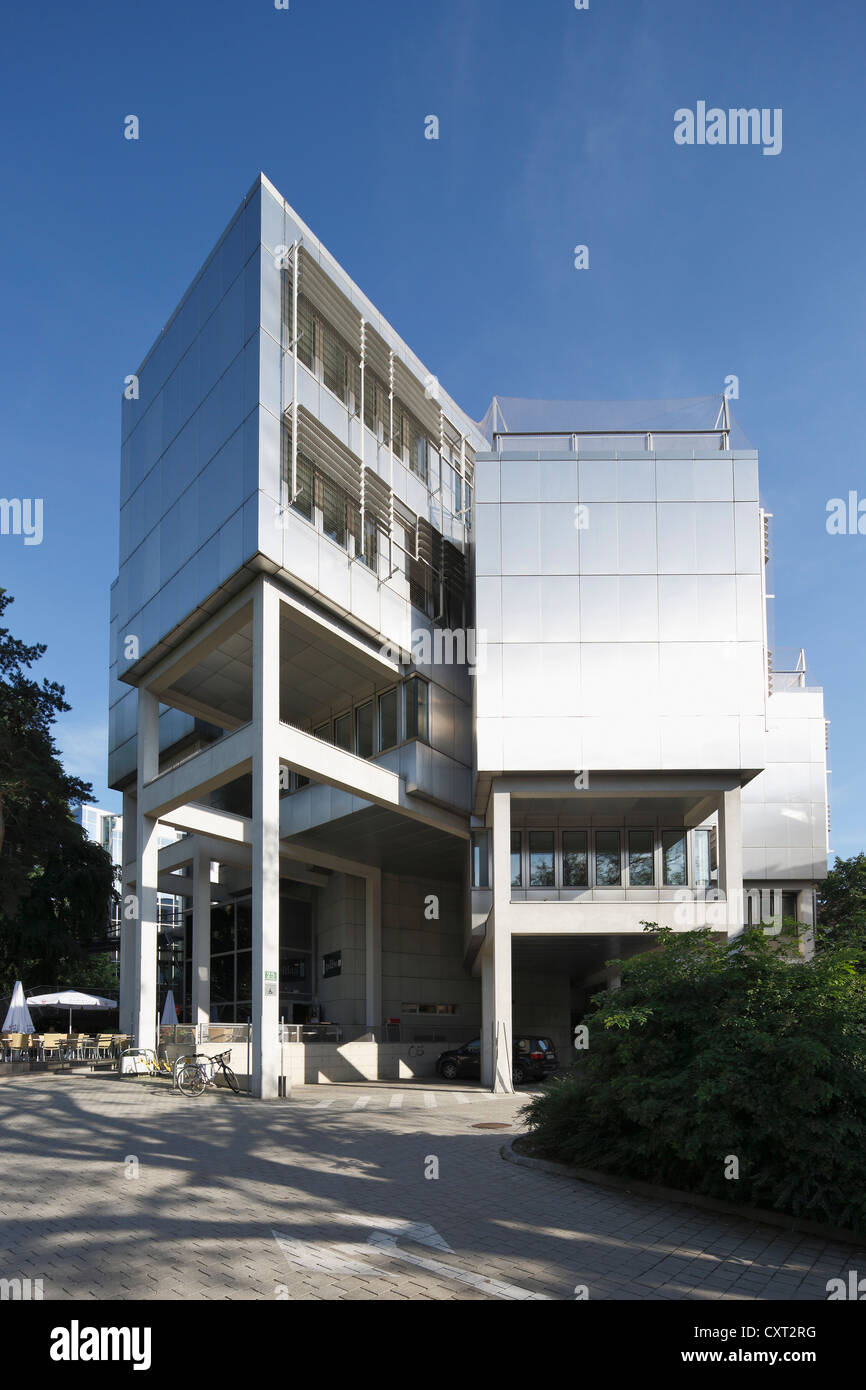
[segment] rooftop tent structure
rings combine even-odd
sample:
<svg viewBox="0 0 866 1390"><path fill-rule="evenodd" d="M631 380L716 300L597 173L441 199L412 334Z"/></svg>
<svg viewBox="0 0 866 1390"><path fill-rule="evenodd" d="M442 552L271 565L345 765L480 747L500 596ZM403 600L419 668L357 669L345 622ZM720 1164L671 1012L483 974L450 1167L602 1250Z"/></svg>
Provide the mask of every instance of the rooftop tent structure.
<svg viewBox="0 0 866 1390"><path fill-rule="evenodd" d="M564 448L590 452L594 450L652 450L660 436L666 448L691 453L722 449L752 449L752 445L731 412L729 399L723 395L644 401L567 401L495 396L479 427L495 451L502 448L505 436L522 450L554 451Z"/></svg>

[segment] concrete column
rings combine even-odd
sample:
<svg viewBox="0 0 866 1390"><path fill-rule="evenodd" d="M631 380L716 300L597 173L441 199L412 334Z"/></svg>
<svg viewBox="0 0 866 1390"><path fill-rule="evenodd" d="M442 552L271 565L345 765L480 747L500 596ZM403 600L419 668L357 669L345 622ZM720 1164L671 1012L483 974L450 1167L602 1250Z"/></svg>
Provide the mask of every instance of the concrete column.
<svg viewBox="0 0 866 1390"><path fill-rule="evenodd" d="M816 914L815 889L811 886L798 892L798 901L797 916L804 929L800 934L800 953L808 960L814 959L815 950L815 936Z"/></svg>
<svg viewBox="0 0 866 1390"><path fill-rule="evenodd" d="M208 1024L210 1020L210 958L211 908L210 857L197 850L193 863L192 928L192 1022L196 1024Z"/></svg>
<svg viewBox="0 0 866 1390"><path fill-rule="evenodd" d="M375 1040L379 1040L383 1023L382 1016L382 949L381 942L382 920L382 894L381 871L376 871L365 878L365 963L366 985L366 1012L365 1027Z"/></svg>
<svg viewBox="0 0 866 1390"><path fill-rule="evenodd" d="M725 893L728 937L737 936L744 926L744 909L742 835L741 790L739 786L720 794L718 804L718 832L719 886Z"/></svg>
<svg viewBox="0 0 866 1390"><path fill-rule="evenodd" d="M482 1045L481 1076L483 1084L496 1092L512 1093L512 959L509 908L510 904L510 794L496 790L494 785L489 819L492 841L492 866L493 905L487 924L487 934L481 956L482 978Z"/></svg>
<svg viewBox="0 0 866 1390"><path fill-rule="evenodd" d="M255 592L253 610L253 725L254 737L252 787L252 1095L269 1100L277 1097L280 1059L279 1036L279 768L278 751L280 655L280 608L278 591L263 579Z"/></svg>
<svg viewBox="0 0 866 1390"><path fill-rule="evenodd" d="M157 959L158 821L142 813L144 787L157 775L159 762L159 704L157 696L140 685L138 692L136 841L137 913L135 938L132 1031L136 1047L155 1048L157 1037Z"/></svg>
<svg viewBox="0 0 866 1390"><path fill-rule="evenodd" d="M119 1026L121 1033L133 1034L133 1002L135 986L137 939L137 912L135 917L126 916L130 906L129 900L135 896L134 879L135 867L134 861L137 806L135 795L130 791L123 791L122 873L121 886L120 931L119 1008Z"/></svg>

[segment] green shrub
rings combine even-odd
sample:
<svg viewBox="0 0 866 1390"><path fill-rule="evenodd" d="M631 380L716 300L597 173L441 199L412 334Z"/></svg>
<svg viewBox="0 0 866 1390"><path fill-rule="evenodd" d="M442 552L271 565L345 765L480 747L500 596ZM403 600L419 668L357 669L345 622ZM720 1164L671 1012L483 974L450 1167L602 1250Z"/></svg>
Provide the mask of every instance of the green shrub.
<svg viewBox="0 0 866 1390"><path fill-rule="evenodd" d="M656 948L620 964L622 988L597 997L595 1012L587 1019L588 1043L567 1075L525 1108L535 1152L568 1163L866 1231L866 1196L863 1179L866 1148L866 986L849 953L830 950L810 961L785 959L773 938L751 929L733 942L721 943L708 931L677 933L662 928L655 937ZM738 1160L738 1180L725 1177L731 1156Z"/></svg>

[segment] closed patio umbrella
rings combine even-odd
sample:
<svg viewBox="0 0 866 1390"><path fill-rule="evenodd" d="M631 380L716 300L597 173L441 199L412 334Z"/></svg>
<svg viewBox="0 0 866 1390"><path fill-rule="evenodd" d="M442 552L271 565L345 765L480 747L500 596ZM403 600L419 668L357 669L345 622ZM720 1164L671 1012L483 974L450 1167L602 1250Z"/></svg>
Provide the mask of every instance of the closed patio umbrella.
<svg viewBox="0 0 866 1390"><path fill-rule="evenodd" d="M2 1031L30 1034L35 1031L34 1026L25 998L22 982L18 981L14 987L9 1008L3 1026Z"/></svg>
<svg viewBox="0 0 866 1390"><path fill-rule="evenodd" d="M118 1006L115 1001L77 991L70 990L61 992L30 996L26 1001L28 1005L39 1006L58 1006L68 1008L69 1012L69 1034L72 1030L72 1012L73 1008L98 1009L112 1009Z"/></svg>
<svg viewBox="0 0 866 1390"><path fill-rule="evenodd" d="M169 989L165 1002L161 1021L162 1025L169 1026L176 1026L178 1022L177 1012L173 996L173 991Z"/></svg>

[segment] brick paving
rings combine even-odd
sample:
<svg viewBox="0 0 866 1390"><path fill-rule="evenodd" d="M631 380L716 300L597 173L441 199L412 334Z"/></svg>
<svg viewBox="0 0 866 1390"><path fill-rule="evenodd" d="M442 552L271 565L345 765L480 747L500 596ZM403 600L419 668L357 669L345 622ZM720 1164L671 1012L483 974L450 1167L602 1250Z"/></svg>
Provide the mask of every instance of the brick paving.
<svg viewBox="0 0 866 1390"><path fill-rule="evenodd" d="M216 1092L188 1101L159 1081L101 1076L40 1074L0 1081L0 1278L42 1279L45 1299L288 1299L315 1300L570 1299L584 1285L590 1299L825 1300L827 1280L866 1267L865 1250L661 1200L615 1192L509 1164L498 1157L503 1138L520 1130L519 1109L528 1096L494 1098L479 1090L432 1082L298 1088L290 1101L263 1103ZM509 1124L508 1131L472 1128L491 1120Z"/></svg>

